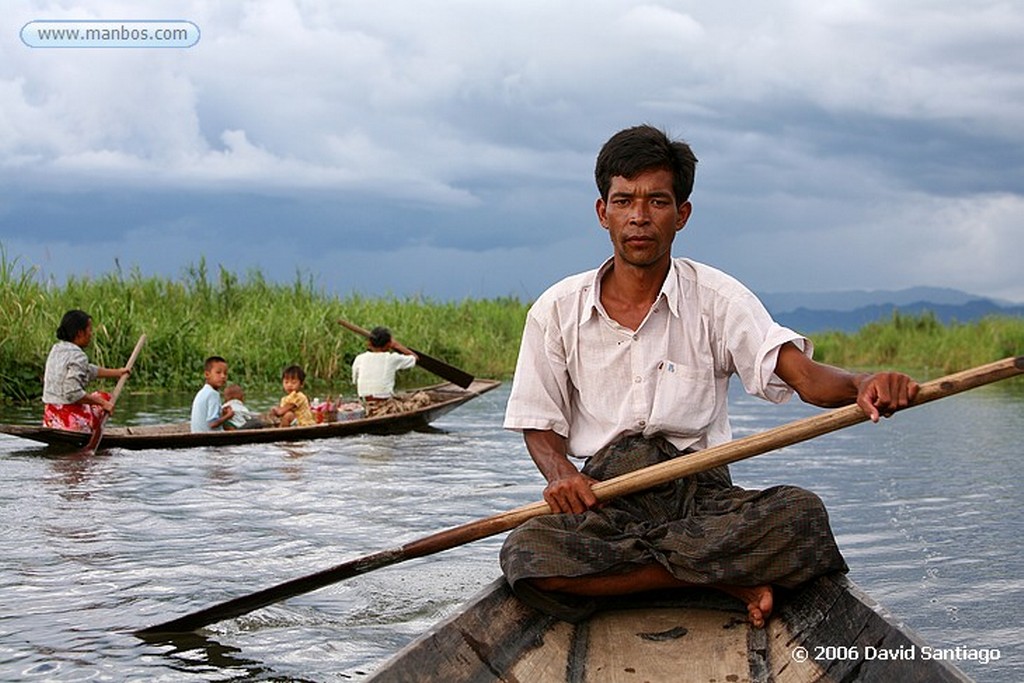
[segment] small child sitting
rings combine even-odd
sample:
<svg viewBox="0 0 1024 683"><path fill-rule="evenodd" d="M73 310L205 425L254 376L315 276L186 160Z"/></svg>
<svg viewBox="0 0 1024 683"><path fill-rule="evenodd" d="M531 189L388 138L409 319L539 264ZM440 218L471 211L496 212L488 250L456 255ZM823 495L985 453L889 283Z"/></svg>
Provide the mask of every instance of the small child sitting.
<svg viewBox="0 0 1024 683"><path fill-rule="evenodd" d="M232 384L225 387L224 394L225 401L222 407L231 407L233 415L224 425L226 430L242 429L256 429L269 426L270 422L260 414L249 409L244 402L244 392L239 384Z"/></svg>
<svg viewBox="0 0 1024 683"><path fill-rule="evenodd" d="M294 365L286 367L282 374L282 384L286 395L280 400L280 405L272 408L270 412L272 416L279 418L279 426L309 426L317 424L315 418L311 410L308 398L302 391L304 385L305 373L301 366Z"/></svg>

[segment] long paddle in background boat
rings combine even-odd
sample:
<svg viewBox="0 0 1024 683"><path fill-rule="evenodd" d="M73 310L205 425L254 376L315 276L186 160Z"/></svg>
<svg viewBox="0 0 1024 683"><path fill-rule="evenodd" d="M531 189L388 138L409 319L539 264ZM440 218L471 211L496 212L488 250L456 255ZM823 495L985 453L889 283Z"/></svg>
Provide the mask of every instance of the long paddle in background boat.
<svg viewBox="0 0 1024 683"><path fill-rule="evenodd" d="M95 452L99 445L103 431L103 427L110 414L105 412L98 421L90 439L82 453L88 453ZM135 362L146 340L146 334L141 335L128 360L125 367L130 371L133 367ZM111 395L110 401L112 405L116 403L121 393L130 373L127 373L120 376Z"/></svg>
<svg viewBox="0 0 1024 683"><path fill-rule="evenodd" d="M379 568L453 548L509 530L532 518L552 512L546 502L541 501L424 537L401 546L368 555L244 596L135 632L138 637L159 640L163 636L196 630L210 624L249 613L254 610ZM773 450L805 441L868 420L858 405L852 404L633 472L596 484L592 489L600 502L633 493L714 467L725 465ZM1024 356L1017 356L973 368L922 384L912 407L1024 373Z"/></svg>
<svg viewBox="0 0 1024 683"><path fill-rule="evenodd" d="M424 369L464 389L469 387L475 377L460 369L454 367L413 348L409 347L418 357L417 364ZM339 318L338 323L349 330L368 338L370 337L370 332L363 328Z"/></svg>

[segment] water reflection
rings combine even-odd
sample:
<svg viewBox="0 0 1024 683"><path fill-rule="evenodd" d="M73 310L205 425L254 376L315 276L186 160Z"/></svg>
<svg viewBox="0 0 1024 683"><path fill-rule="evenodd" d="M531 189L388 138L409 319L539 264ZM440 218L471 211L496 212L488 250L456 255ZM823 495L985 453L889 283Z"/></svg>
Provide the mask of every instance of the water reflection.
<svg viewBox="0 0 1024 683"><path fill-rule="evenodd" d="M216 640L197 633L188 633L162 637L158 642L159 645L170 645L170 649L163 649L162 657L170 661L161 661L161 665L168 665L183 672L187 671L202 676L210 676L211 680L226 681L240 681L261 680L272 676L273 672L270 668L253 659L241 656L242 648L223 644ZM291 681L314 680L290 677Z"/></svg>
<svg viewBox="0 0 1024 683"><path fill-rule="evenodd" d="M93 479L97 471L102 468L101 459L106 456L94 454L84 455L80 453L71 453L61 456L48 458L51 463L52 474L45 479L45 483L54 487L58 495L68 501L87 501L93 495Z"/></svg>

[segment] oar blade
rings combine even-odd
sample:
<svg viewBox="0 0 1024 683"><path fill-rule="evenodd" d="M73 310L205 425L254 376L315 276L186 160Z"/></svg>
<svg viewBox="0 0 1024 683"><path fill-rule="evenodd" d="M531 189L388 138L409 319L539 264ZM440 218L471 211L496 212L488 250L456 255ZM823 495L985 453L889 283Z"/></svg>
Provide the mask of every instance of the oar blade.
<svg viewBox="0 0 1024 683"><path fill-rule="evenodd" d="M464 371L425 354L415 349L409 349L418 355L417 364L424 369L464 389L468 388L474 380L474 376Z"/></svg>
<svg viewBox="0 0 1024 683"><path fill-rule="evenodd" d="M379 552L352 560L318 572L285 582L247 595L232 599L166 622L135 631L134 635L147 640L161 640L164 636L197 630L214 623L239 616L301 594L307 593L351 577L408 559L401 547Z"/></svg>
<svg viewBox="0 0 1024 683"><path fill-rule="evenodd" d="M82 453L86 454L95 452L98 447L103 434L103 429L108 416L105 412L102 417L98 419L89 440L83 449Z"/></svg>

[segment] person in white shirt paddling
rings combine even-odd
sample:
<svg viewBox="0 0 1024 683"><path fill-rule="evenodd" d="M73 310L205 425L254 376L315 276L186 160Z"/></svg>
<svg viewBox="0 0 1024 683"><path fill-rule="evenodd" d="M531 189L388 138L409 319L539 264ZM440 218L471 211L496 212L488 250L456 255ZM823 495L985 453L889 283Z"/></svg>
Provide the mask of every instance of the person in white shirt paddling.
<svg viewBox="0 0 1024 683"><path fill-rule="evenodd" d="M583 620L599 606L594 598L661 588L702 586L720 589L745 602L751 625L761 628L773 609L773 587L791 588L825 573L848 570L832 534L824 504L815 494L793 486L777 486L759 492L733 486L727 466L715 468L654 489L597 505L592 483L731 440L726 394L730 377L738 376L747 392L778 404L796 393L805 402L825 408L857 403L874 422L910 404L919 386L902 372L852 373L814 361L812 340L775 323L755 295L734 278L709 266L671 254L673 240L688 222L696 159L689 146L646 124L618 132L603 147L596 161L597 218L611 239L613 254L600 268L563 279L541 295L528 312L504 426L523 433L528 452L547 482L543 497L556 514L536 517L509 533L501 552L501 566L514 592L525 602L567 621ZM581 471L570 457L585 459Z"/></svg>
<svg viewBox="0 0 1024 683"><path fill-rule="evenodd" d="M358 395L364 404L367 417L390 414L411 410L429 403L429 397L420 391L410 395L396 394L394 390L397 371L415 367L418 355L393 338L389 328L379 326L372 329L367 342L368 350L360 354L354 359L352 367L352 379L356 386Z"/></svg>

